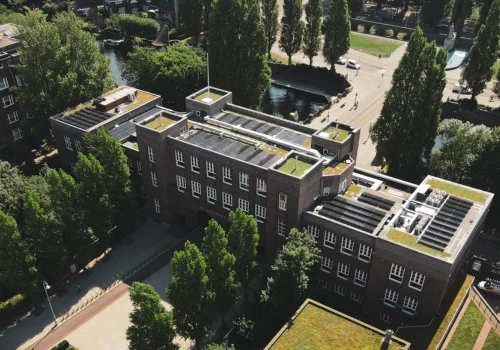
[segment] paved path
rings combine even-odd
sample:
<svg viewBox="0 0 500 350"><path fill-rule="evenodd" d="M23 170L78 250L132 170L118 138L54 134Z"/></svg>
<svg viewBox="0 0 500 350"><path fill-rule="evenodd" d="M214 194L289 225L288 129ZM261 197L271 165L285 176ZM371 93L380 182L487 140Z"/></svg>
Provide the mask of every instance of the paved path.
<svg viewBox="0 0 500 350"><path fill-rule="evenodd" d="M454 333L460 322L468 306L471 301L471 297L467 297L467 299L464 304L461 311L460 312L449 333L444 343L443 344L442 349L446 349L449 343L452 338Z"/></svg>
<svg viewBox="0 0 500 350"><path fill-rule="evenodd" d="M491 327L490 323L486 320L481 330L480 334L479 334L473 347L473 350L482 350L485 343L487 337L491 329Z"/></svg>

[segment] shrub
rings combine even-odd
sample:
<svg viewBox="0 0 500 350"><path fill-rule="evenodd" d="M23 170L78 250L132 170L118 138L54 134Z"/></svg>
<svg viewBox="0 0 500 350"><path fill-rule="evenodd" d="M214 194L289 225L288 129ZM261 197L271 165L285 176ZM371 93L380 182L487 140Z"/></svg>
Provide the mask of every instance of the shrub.
<svg viewBox="0 0 500 350"><path fill-rule="evenodd" d="M28 307L29 302L22 294L17 294L4 302L0 303L0 324L1 324L7 321L11 318L14 317L24 309Z"/></svg>
<svg viewBox="0 0 500 350"><path fill-rule="evenodd" d="M53 350L67 350L70 345L67 340L64 340L62 341L52 348L50 349Z"/></svg>
<svg viewBox="0 0 500 350"><path fill-rule="evenodd" d="M255 322L250 319L249 319L244 316L239 317L234 323L236 327L236 333L242 338L248 341L253 341L254 337Z"/></svg>
<svg viewBox="0 0 500 350"><path fill-rule="evenodd" d="M185 34L185 31L183 27L181 26L177 26L179 27L174 28L169 31L169 38L170 40L174 39L178 39L180 36Z"/></svg>
<svg viewBox="0 0 500 350"><path fill-rule="evenodd" d="M364 29L365 33L369 33L371 32L371 28L374 26L372 24L368 24L368 23L364 25Z"/></svg>

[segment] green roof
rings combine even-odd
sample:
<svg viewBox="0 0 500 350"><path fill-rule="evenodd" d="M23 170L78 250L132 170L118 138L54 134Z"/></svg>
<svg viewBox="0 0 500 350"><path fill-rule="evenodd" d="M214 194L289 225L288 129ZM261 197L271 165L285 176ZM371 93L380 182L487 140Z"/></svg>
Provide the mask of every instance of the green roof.
<svg viewBox="0 0 500 350"><path fill-rule="evenodd" d="M430 179L425 182L435 189L443 190L448 193L448 194L467 199L484 204L486 202L487 196L486 194L463 186L439 180L440 179Z"/></svg>
<svg viewBox="0 0 500 350"><path fill-rule="evenodd" d="M307 169L311 168L312 164L306 162L299 159L297 161L297 168L295 167L296 161L294 157L290 157L292 158L287 159L287 161L277 168L278 171L291 175L298 177L302 176Z"/></svg>
<svg viewBox="0 0 500 350"><path fill-rule="evenodd" d="M332 126L327 129L324 131L330 134L330 139L335 141L342 142L346 139L348 138L351 133L351 130L346 130L342 128L339 126L337 135L335 135L336 127Z"/></svg>
<svg viewBox="0 0 500 350"><path fill-rule="evenodd" d="M393 241L404 245L408 247L428 254L434 256L442 258L446 258L451 257L451 254L440 251L427 246L418 242L418 237L408 233L404 232L391 228L387 233L386 237Z"/></svg>

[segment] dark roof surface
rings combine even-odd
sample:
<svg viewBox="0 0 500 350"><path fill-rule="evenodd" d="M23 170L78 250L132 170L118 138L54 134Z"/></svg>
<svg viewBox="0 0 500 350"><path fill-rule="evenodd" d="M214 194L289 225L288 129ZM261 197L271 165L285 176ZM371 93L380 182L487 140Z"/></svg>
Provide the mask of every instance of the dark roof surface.
<svg viewBox="0 0 500 350"><path fill-rule="evenodd" d="M136 132L135 126L135 122L140 122L162 111L160 108L155 108L147 112L136 117L129 121L127 121L114 128L109 131L111 135L118 139L120 141L125 139L131 135Z"/></svg>
<svg viewBox="0 0 500 350"><path fill-rule="evenodd" d="M73 113L65 117L61 118L62 121L66 123L77 127L82 129L87 130L113 116L110 114L98 111L92 108L87 108L87 107L83 109Z"/></svg>
<svg viewBox="0 0 500 350"><path fill-rule="evenodd" d="M366 203L377 208L380 208L384 210L388 211L394 206L395 202L392 201L369 193L364 192L356 199L360 202Z"/></svg>

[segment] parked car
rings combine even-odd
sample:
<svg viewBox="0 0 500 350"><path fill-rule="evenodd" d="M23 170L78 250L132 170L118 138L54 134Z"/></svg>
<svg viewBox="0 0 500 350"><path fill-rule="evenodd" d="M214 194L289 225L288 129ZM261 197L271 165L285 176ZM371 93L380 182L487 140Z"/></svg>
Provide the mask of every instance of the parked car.
<svg viewBox="0 0 500 350"><path fill-rule="evenodd" d="M341 58L340 56L336 63L338 64L345 65L347 61L346 60L342 55Z"/></svg>
<svg viewBox="0 0 500 350"><path fill-rule="evenodd" d="M440 23L435 27L438 29L444 30L448 30L449 29L449 25L446 23Z"/></svg>
<svg viewBox="0 0 500 350"><path fill-rule="evenodd" d="M495 294L500 296L500 286L488 281L482 281L478 283L478 287L479 289L489 293Z"/></svg>
<svg viewBox="0 0 500 350"><path fill-rule="evenodd" d="M452 91L455 93L466 94L471 94L472 92L470 88L465 85L457 84L455 84Z"/></svg>
<svg viewBox="0 0 500 350"><path fill-rule="evenodd" d="M358 70L360 69L360 64L356 61L352 59L349 59L347 66L347 67L352 68Z"/></svg>

